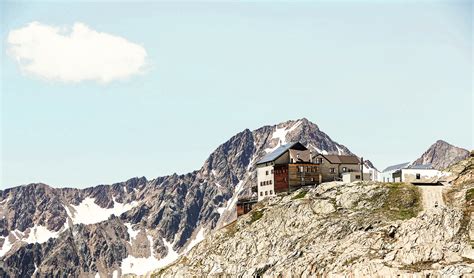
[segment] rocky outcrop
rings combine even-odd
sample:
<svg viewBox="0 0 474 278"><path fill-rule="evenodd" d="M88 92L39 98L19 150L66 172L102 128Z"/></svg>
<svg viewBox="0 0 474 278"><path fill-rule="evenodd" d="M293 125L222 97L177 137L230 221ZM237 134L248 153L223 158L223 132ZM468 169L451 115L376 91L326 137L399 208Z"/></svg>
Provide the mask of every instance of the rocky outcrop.
<svg viewBox="0 0 474 278"><path fill-rule="evenodd" d="M469 151L452 145L442 140L439 140L432 145L430 147L423 155L413 162L414 165L431 164L434 168L439 170L443 170L449 166L467 158L469 155Z"/></svg>
<svg viewBox="0 0 474 278"><path fill-rule="evenodd" d="M256 277L323 277L327 276L354 277L395 277L399 275L416 275L423 277L430 275L447 276L474 275L474 250L467 237L467 231L463 225L463 209L458 207L439 207L421 212L418 189L410 185L391 185L372 183L359 183L345 184L333 182L320 185L306 193L300 191L288 196L281 196L269 199L251 212L228 226L218 231L202 242L173 265L155 272L155 277Z"/></svg>
<svg viewBox="0 0 474 278"><path fill-rule="evenodd" d="M171 175L149 180L143 177L109 185L100 185L84 189L64 188L53 188L44 184L30 184L0 191L0 275L13 277L48 276L106 275L112 273L125 274L123 263L136 260L141 265L153 265L154 260L166 259L169 254L185 252L206 234L235 220L235 204L239 194L247 194L256 180L255 163L267 153L286 142L299 141L308 146L315 152L338 154L351 154L346 147L335 142L316 125L305 119L301 119L263 127L253 131L245 130L237 134L214 151L199 170L183 175Z"/></svg>

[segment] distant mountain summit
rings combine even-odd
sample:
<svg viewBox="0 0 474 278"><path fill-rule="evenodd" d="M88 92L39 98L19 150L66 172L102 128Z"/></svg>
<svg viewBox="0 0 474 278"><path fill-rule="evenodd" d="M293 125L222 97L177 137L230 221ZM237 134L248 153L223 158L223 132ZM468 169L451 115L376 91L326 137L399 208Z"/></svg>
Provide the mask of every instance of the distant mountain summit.
<svg viewBox="0 0 474 278"><path fill-rule="evenodd" d="M413 165L430 164L436 169L442 170L453 164L465 159L469 156L469 151L465 149L454 146L442 140L438 140L432 145L430 147L423 155L413 162Z"/></svg>
<svg viewBox="0 0 474 278"><path fill-rule="evenodd" d="M98 274L102 277L132 273L142 275L171 261L179 254L185 253L212 231L236 219L235 207L238 196L256 184L256 162L282 144L299 141L315 153L347 155L353 154L347 147L334 141L315 124L304 118L265 126L252 131L248 129L238 133L221 145L209 156L200 169L184 175L171 175L149 180L143 177L109 185L100 185L84 189L68 188L54 188L44 184L33 184L0 190L0 262L0 277L29 277L33 276L48 277L79 276L92 277Z"/></svg>

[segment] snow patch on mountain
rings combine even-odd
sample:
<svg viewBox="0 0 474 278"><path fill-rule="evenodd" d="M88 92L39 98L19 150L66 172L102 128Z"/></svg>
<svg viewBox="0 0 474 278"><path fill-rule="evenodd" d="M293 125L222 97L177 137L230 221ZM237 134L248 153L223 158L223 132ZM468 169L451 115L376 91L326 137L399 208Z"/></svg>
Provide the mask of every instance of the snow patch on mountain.
<svg viewBox="0 0 474 278"><path fill-rule="evenodd" d="M185 251L185 253L192 249L192 248L200 242L205 239L205 228L201 227L198 232L195 238L190 242Z"/></svg>
<svg viewBox="0 0 474 278"><path fill-rule="evenodd" d="M248 165L247 166L246 170L249 171L250 171L251 167L255 164L255 161L257 158L258 157L256 151L252 156L252 158L250 160Z"/></svg>
<svg viewBox="0 0 474 278"><path fill-rule="evenodd" d="M122 261L121 266L122 271L122 275L127 274L145 275L150 272L158 268L164 267L172 263L179 257L178 253L174 251L171 243L167 242L165 238L163 238L164 245L167 247L168 253L166 256L158 260L155 256L152 246L153 246L153 238L149 235L147 235L148 240L150 245L150 257L142 257L138 258L130 255Z"/></svg>
<svg viewBox="0 0 474 278"><path fill-rule="evenodd" d="M325 150L320 149L312 144L309 145L310 148L314 148L319 154L327 155L329 153Z"/></svg>
<svg viewBox="0 0 474 278"><path fill-rule="evenodd" d="M221 215L226 211L226 207L219 207L218 209L217 207L217 212Z"/></svg>
<svg viewBox="0 0 474 278"><path fill-rule="evenodd" d="M73 224L92 224L100 222L108 219L112 215L118 216L127 211L139 204L135 201L127 204L123 203L119 203L114 200L114 204L113 208L103 208L96 204L94 198L86 197L78 206L72 205L73 211L72 211L66 206L64 206L68 215L72 220Z"/></svg>
<svg viewBox="0 0 474 278"><path fill-rule="evenodd" d="M2 257L12 248L13 244L14 243L10 242L9 236L5 237L1 236L0 239L4 239L4 242L1 248L0 249L0 257Z"/></svg>
<svg viewBox="0 0 474 278"><path fill-rule="evenodd" d="M344 151L337 145L335 145L338 151L338 155L343 155L344 153Z"/></svg>
<svg viewBox="0 0 474 278"><path fill-rule="evenodd" d="M43 243L47 241L51 238L57 238L63 229L57 232L52 231L48 230L45 226L37 225L30 229L29 233L27 238L23 238L22 240L28 243Z"/></svg>
<svg viewBox="0 0 474 278"><path fill-rule="evenodd" d="M0 249L0 257L4 256L15 244L15 243L20 241L25 242L29 244L34 243L38 243L40 244L46 242L51 238L57 238L61 232L68 228L67 221L62 229L56 232L50 230L46 227L41 225L37 225L31 228L24 232L18 230L14 230L9 233L7 237L0 236L0 239L4 239L4 243ZM10 239L12 236L14 239L12 242Z"/></svg>
<svg viewBox="0 0 474 278"><path fill-rule="evenodd" d="M227 201L227 205L225 207L221 207L217 208L217 210L221 217L226 211L228 211L235 210L235 206L238 200L238 198L241 192L245 189L243 181L239 181L234 190L234 192L231 198Z"/></svg>
<svg viewBox="0 0 474 278"><path fill-rule="evenodd" d="M243 186L243 182L241 181L239 181L235 188L234 193L230 201L227 205L226 210L233 209L235 206L238 200L239 195L244 188Z"/></svg>
<svg viewBox="0 0 474 278"><path fill-rule="evenodd" d="M287 143L286 138L287 134L291 132L301 125L302 121L298 121L289 128L280 128L276 127L271 139L278 139L278 143L279 142L275 147L271 148L266 148L265 151L267 153L271 153L281 145L283 145Z"/></svg>
<svg viewBox="0 0 474 278"><path fill-rule="evenodd" d="M130 237L130 242L129 240L130 244L133 240L135 240L136 237L140 231L141 230L133 230L133 227L131 223L125 223L126 228L127 226L127 231Z"/></svg>

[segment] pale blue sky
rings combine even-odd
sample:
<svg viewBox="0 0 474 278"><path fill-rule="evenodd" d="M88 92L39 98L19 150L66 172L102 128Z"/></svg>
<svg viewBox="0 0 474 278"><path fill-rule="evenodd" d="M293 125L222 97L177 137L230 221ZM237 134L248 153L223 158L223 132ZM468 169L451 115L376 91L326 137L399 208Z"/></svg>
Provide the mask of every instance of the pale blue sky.
<svg viewBox="0 0 474 278"><path fill-rule="evenodd" d="M254 129L264 125L305 117L316 123L331 137L357 154L372 160L378 168L414 159L438 138L468 149L473 148L472 46L472 5L469 1L459 2L407 1L267 2L185 3L145 2L139 3L109 2L67 3L1 2L2 59L1 63L2 125L1 188L40 181L55 186L85 186L122 181L135 176L155 177L175 173L184 173L200 168L205 159L217 146L245 128ZM34 21L53 26L70 26L80 21L94 30L119 36L142 46L147 52L147 69L145 73L105 84L92 81L69 83L45 80L22 72L14 59L7 52L7 36L11 30L21 28Z"/></svg>

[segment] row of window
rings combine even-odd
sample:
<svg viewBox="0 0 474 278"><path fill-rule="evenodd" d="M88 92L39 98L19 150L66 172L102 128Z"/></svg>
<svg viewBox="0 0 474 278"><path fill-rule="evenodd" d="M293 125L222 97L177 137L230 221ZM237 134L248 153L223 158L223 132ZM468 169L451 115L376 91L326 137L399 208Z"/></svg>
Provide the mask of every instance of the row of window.
<svg viewBox="0 0 474 278"><path fill-rule="evenodd" d="M272 184L272 180L267 180L269 181L264 181L260 182L261 187L262 186L267 185L271 185Z"/></svg>
<svg viewBox="0 0 474 278"><path fill-rule="evenodd" d="M318 172L318 167L316 166L300 166L297 168L297 172L314 172ZM288 169L284 168L283 169L279 169L275 170L276 175L277 174L284 174L288 173ZM266 175L269 175L269 171L266 171ZM271 174L274 174L274 171L272 170L271 169ZM334 169L333 167L332 169Z"/></svg>
<svg viewBox="0 0 474 278"><path fill-rule="evenodd" d="M299 166L298 168L298 172L302 173L305 172L313 172L313 173L318 171L318 167L316 166Z"/></svg>
<svg viewBox="0 0 474 278"><path fill-rule="evenodd" d="M347 172L348 170L348 168L346 167L342 167L342 172ZM335 173L335 171L336 173L335 168L330 168L329 171L330 169L330 173Z"/></svg>
<svg viewBox="0 0 474 278"><path fill-rule="evenodd" d="M272 168L271 173L272 174L274 174L274 170ZM267 175L269 175L269 171L267 169L266 174Z"/></svg>
<svg viewBox="0 0 474 278"><path fill-rule="evenodd" d="M281 169L274 170L277 171L274 173L279 174L283 174L288 172L289 171L285 168Z"/></svg>
<svg viewBox="0 0 474 278"><path fill-rule="evenodd" d="M264 193L266 197L267 195L268 197L268 194L272 195L273 194L273 190L269 190L271 191L264 191L266 192L261 191L260 194L260 196L263 196Z"/></svg>

